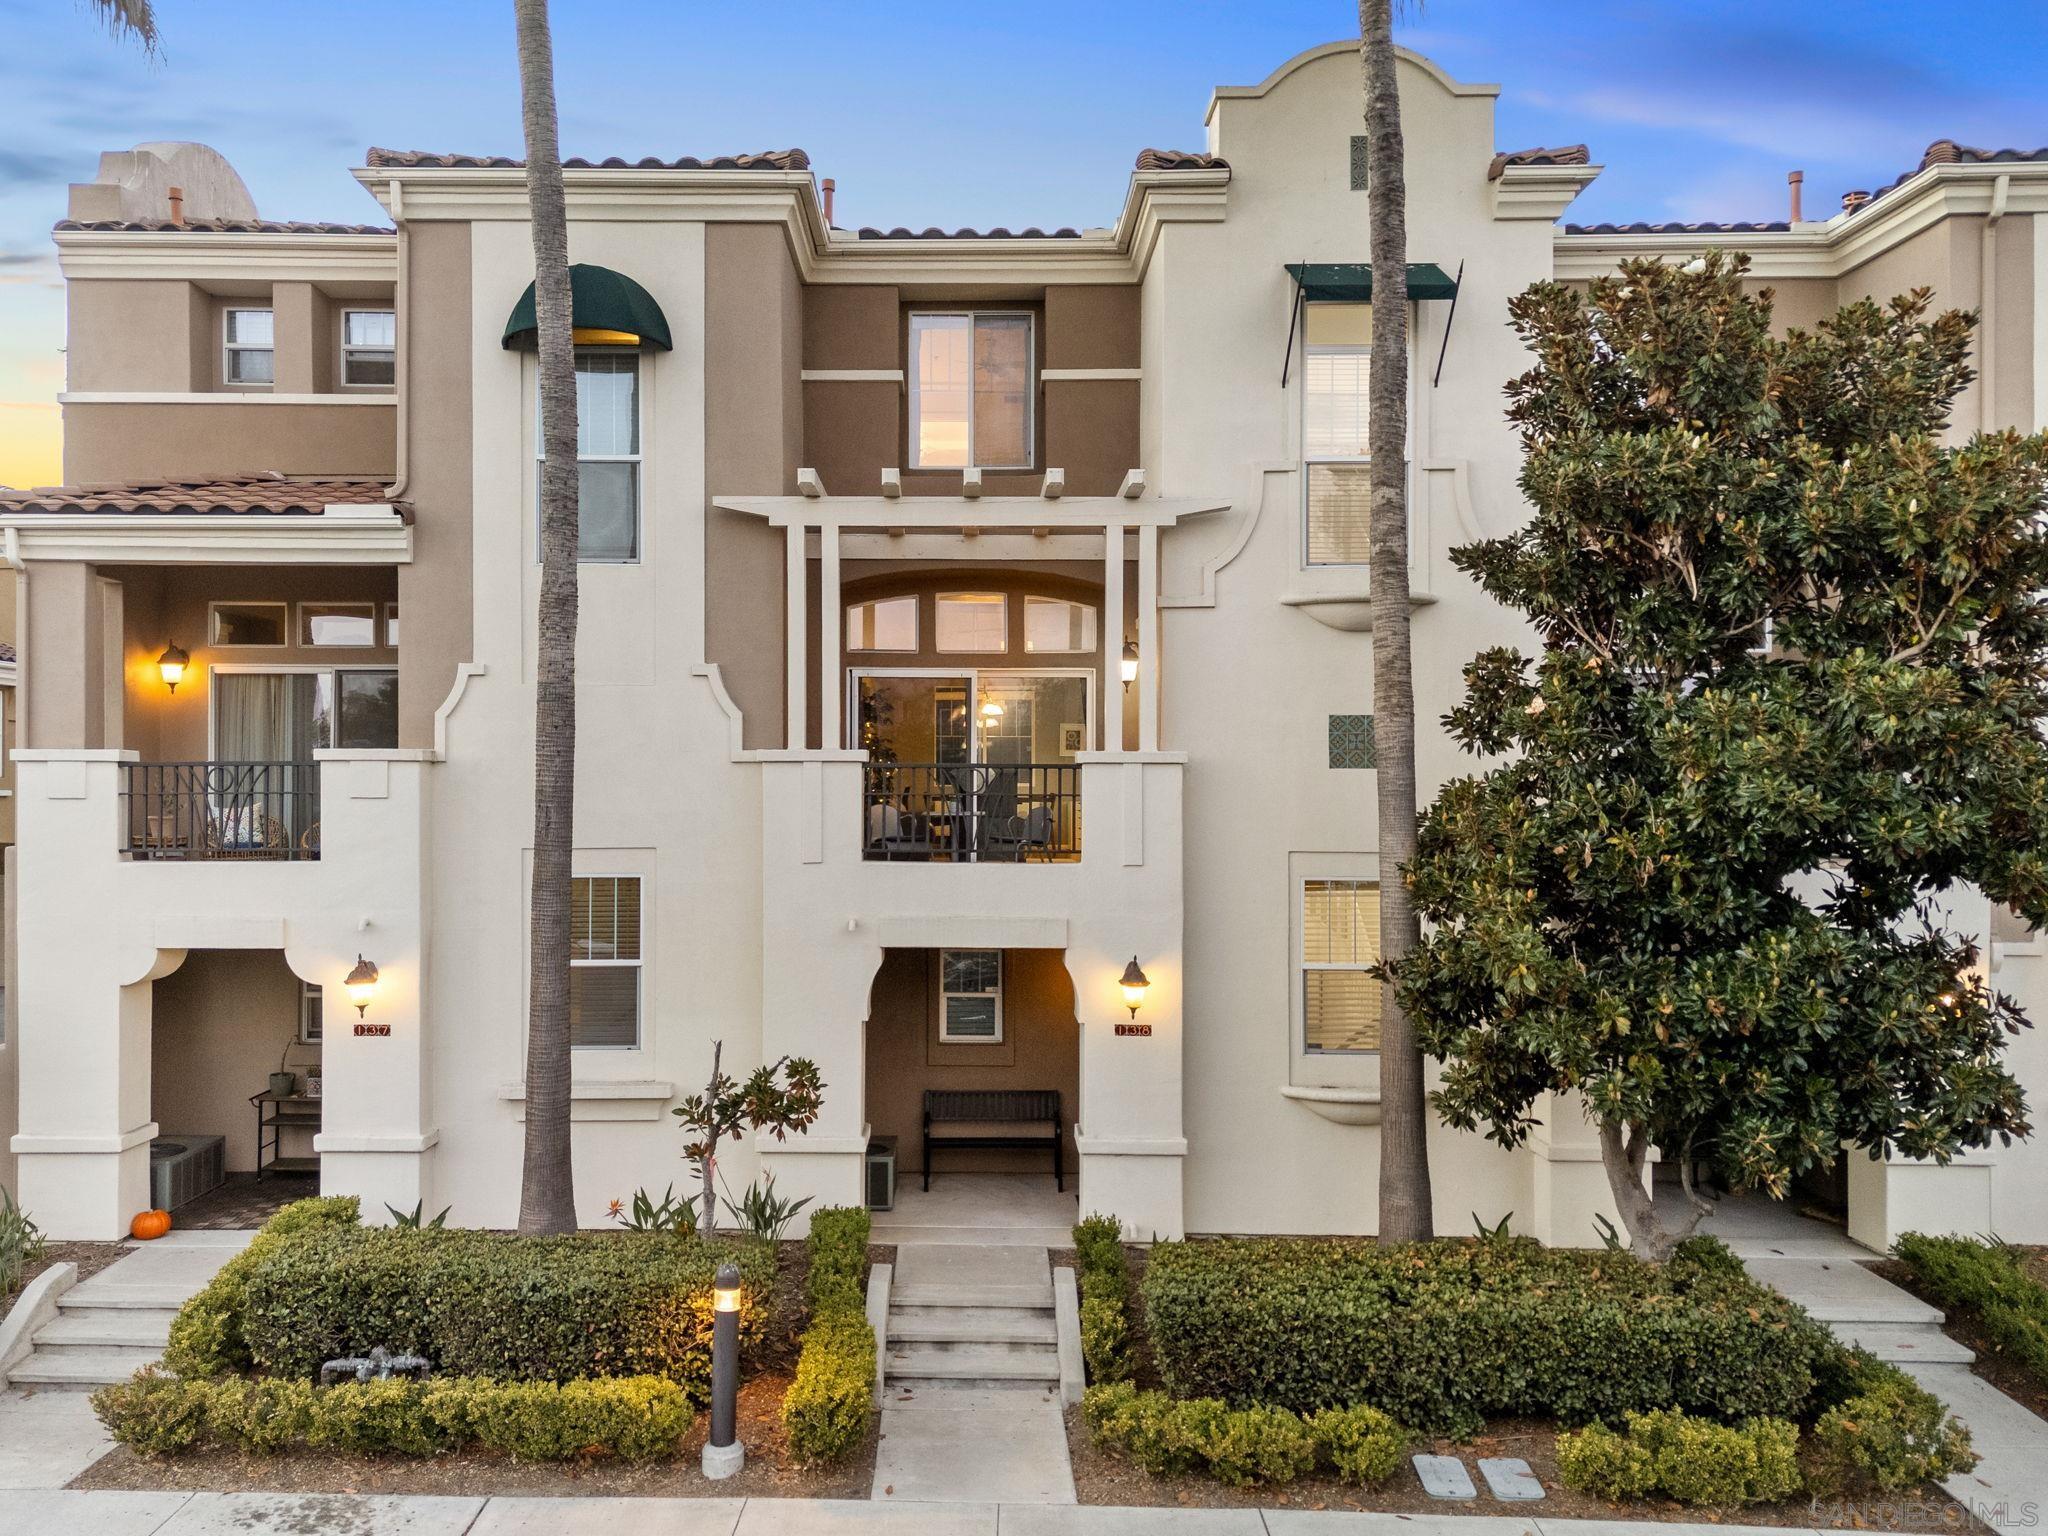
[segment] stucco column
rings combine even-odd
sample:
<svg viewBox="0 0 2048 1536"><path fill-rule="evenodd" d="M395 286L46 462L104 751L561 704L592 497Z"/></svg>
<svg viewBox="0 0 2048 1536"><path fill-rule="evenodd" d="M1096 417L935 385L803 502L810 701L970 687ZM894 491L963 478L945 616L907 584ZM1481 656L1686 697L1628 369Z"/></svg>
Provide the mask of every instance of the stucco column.
<svg viewBox="0 0 2048 1536"><path fill-rule="evenodd" d="M1596 1128L1587 1115L1584 1100L1579 1094L1542 1094L1532 1112L1538 1122L1528 1140L1531 1186L1526 1212L1516 1212L1515 1228L1549 1246L1587 1248L1600 1245L1600 1218L1613 1222L1617 1231L1624 1231L1601 1156ZM1658 1155L1653 1151L1645 1169L1646 1182L1653 1173Z"/></svg>
<svg viewBox="0 0 2048 1536"><path fill-rule="evenodd" d="M1110 523L1104 529L1105 541L1103 624L1105 679L1119 677L1125 633L1125 576L1124 529L1120 523ZM1108 752L1121 752L1125 745L1123 737L1124 721L1121 693L1104 700L1101 710L1104 718L1102 749Z"/></svg>
<svg viewBox="0 0 2048 1536"><path fill-rule="evenodd" d="M183 951L159 951L145 920L122 903L118 877L129 872L116 855L121 763L135 753L24 749L17 754L19 888L35 893L17 912L17 986L10 1002L18 1056L19 1124L10 1146L17 1156L20 1204L52 1239L105 1240L124 1237L133 1216L149 1206L149 1142L158 1130L151 1118L151 983L183 962Z"/></svg>
<svg viewBox="0 0 2048 1536"><path fill-rule="evenodd" d="M324 987L323 1125L315 1140L323 1194L358 1196L366 1223L389 1221L388 1207L434 1215L433 1152L440 1134L431 1117L428 1028L422 1005L428 950L422 918L428 827L429 753L402 751L321 753L321 902L289 925L288 961L297 974ZM361 1015L350 1005L344 981L359 955L378 966L376 992ZM449 1220L472 1225L483 1213L455 1211Z"/></svg>
<svg viewBox="0 0 2048 1536"><path fill-rule="evenodd" d="M56 748L96 748L102 746L102 592L92 565L70 561L35 561L29 573L34 602L27 606L27 631L21 642L22 689L30 704L27 746Z"/></svg>
<svg viewBox="0 0 2048 1536"><path fill-rule="evenodd" d="M841 709L844 690L841 677L841 645L844 620L840 588L840 528L827 521L820 526L820 624L819 643L821 722L819 747L829 750L841 747Z"/></svg>
<svg viewBox="0 0 2048 1536"><path fill-rule="evenodd" d="M1160 676L1160 630L1159 585L1160 531L1157 524L1145 524L1139 528L1138 590L1138 630L1139 752L1159 752Z"/></svg>
<svg viewBox="0 0 2048 1536"><path fill-rule="evenodd" d="M786 529L785 570L786 683L786 721L785 744L789 750L798 751L806 748L807 702L807 587L806 526L795 522Z"/></svg>
<svg viewBox="0 0 2048 1536"><path fill-rule="evenodd" d="M1184 1231L1183 1173L1188 1147L1183 1131L1184 983L1182 860L1182 761L1164 754L1085 754L1082 759L1083 851L1081 890L1073 905L1066 956L1080 1029L1080 1102L1075 1119L1082 1210L1115 1215L1135 1240L1178 1238ZM1119 979L1134 957L1150 981L1135 1015L1126 1006Z"/></svg>
<svg viewBox="0 0 2048 1536"><path fill-rule="evenodd" d="M274 392L282 394L303 394L327 390L329 383L316 377L316 360L327 350L316 328L325 308L309 282L280 282L273 284L271 300L274 326L275 366Z"/></svg>

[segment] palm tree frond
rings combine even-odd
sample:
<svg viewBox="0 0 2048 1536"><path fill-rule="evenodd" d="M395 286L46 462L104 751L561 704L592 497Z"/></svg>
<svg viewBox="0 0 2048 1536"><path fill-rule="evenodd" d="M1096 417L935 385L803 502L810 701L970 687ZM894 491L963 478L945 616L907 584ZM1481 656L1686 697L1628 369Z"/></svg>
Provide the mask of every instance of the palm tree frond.
<svg viewBox="0 0 2048 1536"><path fill-rule="evenodd" d="M107 30L117 37L131 38L140 43L146 54L153 56L159 52L160 40L152 0L89 0L91 7Z"/></svg>

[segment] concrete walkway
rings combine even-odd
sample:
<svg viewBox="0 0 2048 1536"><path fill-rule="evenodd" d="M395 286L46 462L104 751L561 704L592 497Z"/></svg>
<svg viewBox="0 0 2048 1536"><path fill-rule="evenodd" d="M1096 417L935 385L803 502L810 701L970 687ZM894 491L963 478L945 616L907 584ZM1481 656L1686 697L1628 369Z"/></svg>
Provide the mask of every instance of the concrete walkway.
<svg viewBox="0 0 2048 1536"><path fill-rule="evenodd" d="M247 1536L251 1533L344 1533L348 1536L857 1536L1240 1536L1753 1536L1766 1536L1761 1527L1439 1515L1412 1516L1280 1509L1056 1507L978 1501L892 1506L858 1502L789 1499L523 1498L119 1492L47 1492L0 1499L0 1536ZM1821 1536L1810 1528L1771 1528L1767 1536Z"/></svg>
<svg viewBox="0 0 2048 1536"><path fill-rule="evenodd" d="M878 1453L871 1497L880 1502L942 1503L958 1500L1073 1505L1075 1498L1059 1392L1059 1361L1052 1341L1053 1293L1047 1252L1043 1246L899 1243L893 1279Z"/></svg>
<svg viewBox="0 0 2048 1536"><path fill-rule="evenodd" d="M1939 1333L1942 1313L1864 1267L1879 1256L1851 1241L1838 1230L1767 1201L1728 1200L1703 1229L1727 1243L1754 1276L1806 1308L1840 1337L1902 1365L1969 1427L1981 1463L1972 1473L1947 1479L1943 1488L1992 1530L2036 1529L2048 1514L2048 1424L1977 1376L1968 1368L1972 1353Z"/></svg>

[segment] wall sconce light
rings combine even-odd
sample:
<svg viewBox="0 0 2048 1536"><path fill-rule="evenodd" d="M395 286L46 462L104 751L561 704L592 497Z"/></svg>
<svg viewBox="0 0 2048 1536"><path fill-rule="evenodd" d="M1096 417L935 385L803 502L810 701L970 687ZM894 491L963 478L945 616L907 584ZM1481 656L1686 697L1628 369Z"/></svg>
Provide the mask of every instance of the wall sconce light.
<svg viewBox="0 0 2048 1536"><path fill-rule="evenodd" d="M1144 1000L1146 990L1150 983L1134 954L1120 980L1123 999L1133 1019Z"/></svg>
<svg viewBox="0 0 2048 1536"><path fill-rule="evenodd" d="M369 1002L373 1000L379 981L379 971L375 963L367 961L359 952L358 960L345 979L345 985L351 1003L358 1008L359 1016L364 1015Z"/></svg>
<svg viewBox="0 0 2048 1536"><path fill-rule="evenodd" d="M714 1278L713 1371L710 1430L700 1458L705 1477L720 1480L735 1475L744 1467L745 1453L736 1431L736 1408L739 1342L738 1335L741 1277L737 1266L729 1261L720 1265Z"/></svg>
<svg viewBox="0 0 2048 1536"><path fill-rule="evenodd" d="M188 653L173 642L166 647L157 659L160 675L168 690L173 693L183 677L189 661Z"/></svg>
<svg viewBox="0 0 2048 1536"><path fill-rule="evenodd" d="M1120 664L1121 679L1124 690L1128 690L1137 677L1139 657L1135 641L1126 641L1123 647Z"/></svg>
<svg viewBox="0 0 2048 1536"><path fill-rule="evenodd" d="M981 713L984 719L993 720L1002 718L1005 713L1005 707L1000 702L990 698L981 705Z"/></svg>

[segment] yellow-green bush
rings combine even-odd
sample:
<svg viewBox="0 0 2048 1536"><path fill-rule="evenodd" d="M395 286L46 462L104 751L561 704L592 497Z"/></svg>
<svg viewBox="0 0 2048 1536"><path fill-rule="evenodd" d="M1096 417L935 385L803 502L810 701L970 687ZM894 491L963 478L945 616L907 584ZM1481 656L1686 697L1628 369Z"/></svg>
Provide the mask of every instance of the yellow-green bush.
<svg viewBox="0 0 2048 1536"><path fill-rule="evenodd" d="M1622 1435L1598 1425L1558 1436L1557 1451L1561 1480L1569 1487L1616 1501L1662 1493L1683 1504L1724 1508L1783 1499L1801 1489L1797 1426L1785 1420L1759 1416L1731 1426L1693 1417L1677 1409L1628 1414Z"/></svg>
<svg viewBox="0 0 2048 1536"><path fill-rule="evenodd" d="M178 1375L197 1378L247 1369L252 1361L245 1331L248 1279L283 1242L322 1230L357 1226L360 1206L356 1197L318 1197L289 1203L272 1216L249 1246L223 1266L205 1287L186 1302L172 1324L163 1364Z"/></svg>
<svg viewBox="0 0 2048 1536"><path fill-rule="evenodd" d="M1217 1398L1176 1400L1158 1392L1141 1392L1126 1381L1091 1386L1083 1396L1083 1417L1096 1441L1157 1476L1198 1470L1237 1486L1285 1483L1307 1473L1320 1462L1347 1481L1367 1483L1383 1480L1398 1467L1406 1438L1388 1415L1365 1406L1326 1411L1307 1421L1283 1409L1256 1406L1235 1410Z"/></svg>
<svg viewBox="0 0 2048 1536"><path fill-rule="evenodd" d="M1134 1372L1127 1306L1130 1286L1127 1258L1122 1243L1120 1222L1112 1216L1091 1215L1075 1225L1073 1232L1076 1251L1082 1353L1088 1382L1099 1384L1128 1380Z"/></svg>
<svg viewBox="0 0 2048 1536"><path fill-rule="evenodd" d="M224 1377L213 1380L188 1379L148 1369L94 1395L93 1406L113 1438L145 1455L166 1456L204 1446L269 1453L305 1446L368 1455L434 1456L478 1444L526 1460L566 1460L589 1454L646 1459L675 1453L693 1420L690 1398L680 1385L659 1376L596 1378L558 1384L469 1377L351 1382L323 1389L295 1380Z"/></svg>
<svg viewBox="0 0 2048 1536"><path fill-rule="evenodd" d="M782 1403L782 1417L792 1454L801 1462L814 1464L834 1460L854 1450L865 1438L873 1405L877 1343L865 1314L864 1281L871 1218L865 1208L830 1208L814 1213L809 1237L811 1325L805 1332L796 1373Z"/></svg>
<svg viewBox="0 0 2048 1536"><path fill-rule="evenodd" d="M1944 1405L1898 1367L1856 1350L1850 1357L1850 1394L1821 1415L1808 1433L1808 1482L1815 1492L1830 1496L1855 1491L1894 1492L1972 1469L1977 1462L1967 1427L1948 1414Z"/></svg>

